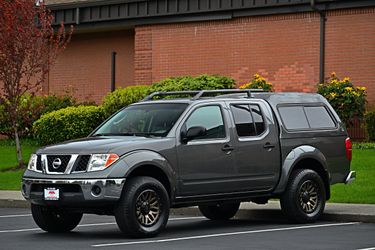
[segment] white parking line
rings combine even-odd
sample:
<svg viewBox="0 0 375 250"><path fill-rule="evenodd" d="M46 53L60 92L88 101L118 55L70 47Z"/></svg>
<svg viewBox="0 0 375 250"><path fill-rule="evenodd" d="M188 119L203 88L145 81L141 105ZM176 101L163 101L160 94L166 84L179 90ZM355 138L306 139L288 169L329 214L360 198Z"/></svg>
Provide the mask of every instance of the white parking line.
<svg viewBox="0 0 375 250"><path fill-rule="evenodd" d="M106 247L115 246L132 245L139 244L160 243L178 241L189 240L209 238L227 236L250 234L270 232L283 231L314 228L330 227L339 226L343 226L359 224L359 222L353 222L349 223L345 223L323 224L315 225L301 226L293 227L275 228L258 230L244 231L224 233L211 234L207 235L201 235L184 237L176 238L171 238L155 240L137 241L110 243L99 244L91 245L93 247Z"/></svg>
<svg viewBox="0 0 375 250"><path fill-rule="evenodd" d="M31 214L21 214L17 215L1 215L0 218L7 218L20 217L24 217L31 216Z"/></svg>
<svg viewBox="0 0 375 250"><path fill-rule="evenodd" d="M10 233L23 232L34 231L38 231L42 229L38 228L30 228L28 229L22 229L4 230L0 231L0 233ZM112 225L116 225L116 223L114 222L109 222L105 223L99 223L85 224L81 224L76 227L84 227L101 226ZM170 218L169 221L173 221L186 220L201 219L206 217L181 217L179 218Z"/></svg>
<svg viewBox="0 0 375 250"><path fill-rule="evenodd" d="M369 247L371 248L367 248L357 249L358 250L375 250L375 247Z"/></svg>

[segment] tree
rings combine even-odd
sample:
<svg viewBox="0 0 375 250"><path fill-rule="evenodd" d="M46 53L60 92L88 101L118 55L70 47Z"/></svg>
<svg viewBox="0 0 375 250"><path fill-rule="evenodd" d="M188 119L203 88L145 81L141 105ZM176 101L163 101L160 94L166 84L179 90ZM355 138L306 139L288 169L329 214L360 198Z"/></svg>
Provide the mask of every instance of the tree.
<svg viewBox="0 0 375 250"><path fill-rule="evenodd" d="M22 95L27 92L36 91L46 79L48 73L51 66L59 54L63 51L70 40L73 28L66 32L63 23L56 32L52 26L53 16L43 3L36 4L35 0L2 0L0 3L0 85L3 91L0 91L5 108L8 114L13 120L12 124L16 146L18 163L19 167L24 166L18 132L19 128L17 121L22 114L19 108Z"/></svg>

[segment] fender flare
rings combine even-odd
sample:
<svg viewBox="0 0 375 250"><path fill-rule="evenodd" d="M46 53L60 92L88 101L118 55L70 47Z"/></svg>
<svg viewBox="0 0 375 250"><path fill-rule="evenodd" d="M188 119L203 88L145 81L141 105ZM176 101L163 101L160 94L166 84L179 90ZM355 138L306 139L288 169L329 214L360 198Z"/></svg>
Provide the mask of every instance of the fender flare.
<svg viewBox="0 0 375 250"><path fill-rule="evenodd" d="M116 168L112 171L111 175L119 176L127 178L133 172L140 167L145 166L150 166L154 167L158 169L158 171L162 171L167 177L169 184L171 197L174 197L176 184L176 173L167 159L158 153L150 150L136 150L126 154L121 157L121 166Z"/></svg>
<svg viewBox="0 0 375 250"><path fill-rule="evenodd" d="M327 186L327 199L329 196L329 175L326 158L322 152L318 149L314 147L307 145L303 145L298 147L291 150L285 159L282 165L279 181L274 190L273 194L280 194L284 192L286 188L291 174L293 170L297 167L298 163L305 159L312 159L320 163L326 175L326 180L323 180Z"/></svg>

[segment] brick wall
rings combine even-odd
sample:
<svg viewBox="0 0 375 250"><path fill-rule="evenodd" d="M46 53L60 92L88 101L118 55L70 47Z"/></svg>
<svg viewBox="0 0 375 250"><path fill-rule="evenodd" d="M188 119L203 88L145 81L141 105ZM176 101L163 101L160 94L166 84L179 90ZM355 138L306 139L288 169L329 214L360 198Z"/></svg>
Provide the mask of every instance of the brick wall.
<svg viewBox="0 0 375 250"><path fill-rule="evenodd" d="M134 72L134 35L133 31L115 31L117 32L89 34L77 34L73 35L72 40L65 51L61 54L49 75L49 82L48 86L44 86L44 92L55 93L62 93L69 91L80 100L92 100L97 102L101 101L103 96L110 91L111 77L111 51L117 51L116 70L116 87L133 84L134 80L133 76Z"/></svg>
<svg viewBox="0 0 375 250"><path fill-rule="evenodd" d="M366 87L368 94L368 102L375 105L375 8L368 9L345 10L330 12L327 18L326 35L326 73L328 74L334 70L338 76L349 76L355 84Z"/></svg>
<svg viewBox="0 0 375 250"><path fill-rule="evenodd" d="M238 84L246 83L255 72L259 72L274 84L276 91L299 91L314 92L319 79L319 15L315 13L303 13L297 14L238 18L233 20L142 26L135 29L135 50L135 83L142 84L153 82L169 76L190 75L196 75L204 73L225 75L235 78ZM339 11L333 11L328 14L327 21L326 76L333 70L340 76L351 76L355 84L367 86L369 93L369 100L372 104L375 100L375 30L375 14L373 9L366 9Z"/></svg>

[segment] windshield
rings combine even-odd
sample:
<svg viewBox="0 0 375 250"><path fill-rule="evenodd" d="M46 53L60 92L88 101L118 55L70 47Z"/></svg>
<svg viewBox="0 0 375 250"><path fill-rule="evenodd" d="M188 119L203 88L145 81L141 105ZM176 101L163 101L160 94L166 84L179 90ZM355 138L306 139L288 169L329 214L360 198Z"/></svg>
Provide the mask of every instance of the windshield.
<svg viewBox="0 0 375 250"><path fill-rule="evenodd" d="M131 106L121 111L115 115L99 128L92 136L118 135L147 136L155 136L162 137L166 136L186 108L187 104L165 103L159 104L143 104Z"/></svg>

